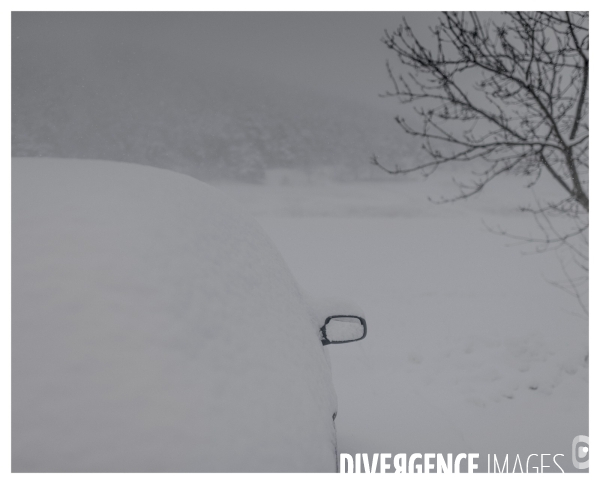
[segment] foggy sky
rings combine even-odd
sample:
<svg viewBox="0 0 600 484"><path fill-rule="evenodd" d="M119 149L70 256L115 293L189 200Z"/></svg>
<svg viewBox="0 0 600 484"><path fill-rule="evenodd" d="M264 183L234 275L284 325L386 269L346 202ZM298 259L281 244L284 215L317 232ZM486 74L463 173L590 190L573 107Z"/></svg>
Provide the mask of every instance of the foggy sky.
<svg viewBox="0 0 600 484"><path fill-rule="evenodd" d="M30 61L53 62L54 56L68 68L95 69L105 70L135 69L135 57L143 51L163 53L156 57L155 73L163 69L195 65L204 69L242 76L246 73L262 78L302 87L323 93L350 98L358 102L385 108L396 107L393 101L379 99L378 95L390 87L385 69L385 61L390 55L380 40L385 29L395 29L405 14L416 31L424 30L428 22L434 21L438 14L433 12L266 12L223 13L219 12L17 12L12 14L13 69L27 55ZM109 52L116 47L120 53L119 62L111 62ZM161 59L170 59L169 67L161 65ZM140 89L145 84L141 78Z"/></svg>

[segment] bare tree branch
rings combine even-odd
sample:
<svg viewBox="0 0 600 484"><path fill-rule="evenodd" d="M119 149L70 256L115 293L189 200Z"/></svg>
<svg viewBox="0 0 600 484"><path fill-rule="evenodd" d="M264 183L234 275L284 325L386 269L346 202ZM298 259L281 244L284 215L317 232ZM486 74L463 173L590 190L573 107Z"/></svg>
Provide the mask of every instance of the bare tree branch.
<svg viewBox="0 0 600 484"><path fill-rule="evenodd" d="M422 147L431 159L408 166L399 161L390 165L374 155L370 162L391 174L405 174L420 171L427 176L446 163L471 164L472 182L456 181L460 194L440 200L446 202L467 198L482 190L498 176L509 172L529 178L527 186L532 188L545 171L559 185L565 197L558 201L542 201L536 209L523 208L534 215L545 236L540 239L547 247L559 244L570 247L579 267L587 272L587 234L589 207L589 12L506 12L502 14L467 12L443 12L436 25L431 28L429 37L419 38L405 19L395 31L385 31L382 41L396 56L400 64L395 70L389 61L386 68L394 88L383 97L394 97L402 104L412 106L420 125L403 117L397 117L396 122L407 133L424 141ZM559 232L555 217L565 217L578 222L576 231Z"/></svg>

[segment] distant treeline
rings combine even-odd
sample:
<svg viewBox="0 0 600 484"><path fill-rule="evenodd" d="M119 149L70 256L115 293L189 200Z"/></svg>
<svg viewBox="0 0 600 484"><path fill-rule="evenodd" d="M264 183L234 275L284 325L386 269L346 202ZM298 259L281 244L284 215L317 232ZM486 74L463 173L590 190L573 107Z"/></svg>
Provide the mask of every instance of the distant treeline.
<svg viewBox="0 0 600 484"><path fill-rule="evenodd" d="M205 179L230 178L261 183L267 168L293 167L309 171L324 165L335 168L338 176L350 179L370 178L383 175L369 164L369 157L375 153L383 159L409 163L418 151L413 139L407 138L396 128L390 115L354 105L349 101L300 91L295 88L253 80L234 74L192 66L184 68L154 52L120 53L117 48L91 52L86 61L71 62L68 48L61 52L45 50L43 45L23 41L13 46L12 93L12 155L119 160L165 167Z"/></svg>

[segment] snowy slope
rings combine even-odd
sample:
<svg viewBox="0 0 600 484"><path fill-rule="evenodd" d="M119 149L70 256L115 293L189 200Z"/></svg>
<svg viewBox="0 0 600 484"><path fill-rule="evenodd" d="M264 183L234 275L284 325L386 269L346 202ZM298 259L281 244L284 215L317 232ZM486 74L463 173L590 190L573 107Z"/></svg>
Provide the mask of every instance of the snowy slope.
<svg viewBox="0 0 600 484"><path fill-rule="evenodd" d="M12 471L324 471L335 470L332 414L336 410L330 371L315 327L293 278L260 227L215 190L191 178L155 168L109 162L15 159L12 166L12 385Z"/></svg>

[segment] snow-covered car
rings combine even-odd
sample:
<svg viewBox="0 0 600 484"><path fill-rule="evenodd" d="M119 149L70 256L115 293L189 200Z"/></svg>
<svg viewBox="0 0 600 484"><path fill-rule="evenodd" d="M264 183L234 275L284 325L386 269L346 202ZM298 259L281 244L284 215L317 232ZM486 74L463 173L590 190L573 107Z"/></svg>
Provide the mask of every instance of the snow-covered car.
<svg viewBox="0 0 600 484"><path fill-rule="evenodd" d="M337 405L325 344L362 339L367 333L363 314L356 308L333 303L312 305L301 291L280 255L255 220L213 188L185 175L146 166L114 162L44 159L13 159L12 170L12 472L57 472L336 471L337 458L335 420Z"/></svg>

